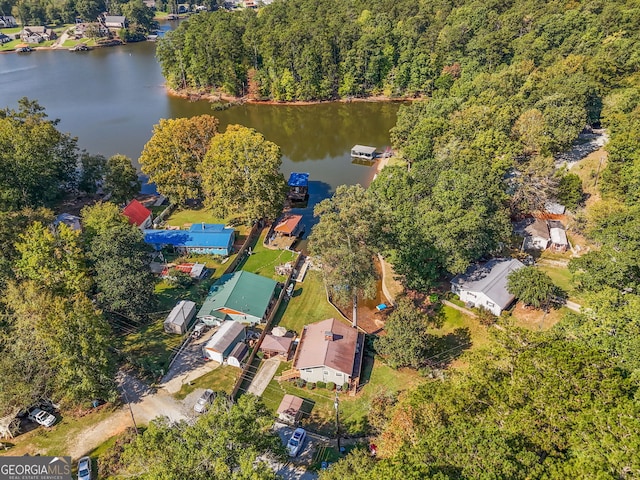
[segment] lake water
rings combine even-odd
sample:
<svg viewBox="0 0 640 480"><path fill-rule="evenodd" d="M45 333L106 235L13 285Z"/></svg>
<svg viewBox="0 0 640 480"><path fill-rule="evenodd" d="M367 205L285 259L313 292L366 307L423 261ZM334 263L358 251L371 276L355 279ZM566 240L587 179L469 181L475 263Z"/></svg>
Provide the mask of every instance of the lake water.
<svg viewBox="0 0 640 480"><path fill-rule="evenodd" d="M59 129L77 137L79 146L90 152L108 156L118 153L127 155L136 163L144 145L151 136L153 126L162 118L186 117L208 113L220 118L221 128L236 123L254 128L281 147L283 158L282 170L286 178L291 171L310 172L313 192L324 198L340 184L367 184L373 175L373 168L352 163L349 154L353 144L373 145L381 149L389 145L389 130L395 123L399 104L389 103L329 103L305 106L261 105L249 104L215 112L207 101L192 102L167 95L158 63L155 58L155 43L145 42L117 47L97 49L89 52L70 52L66 50L35 51L29 54L0 53L0 107L16 108L18 99L24 96L38 100L51 118L60 118Z"/></svg>

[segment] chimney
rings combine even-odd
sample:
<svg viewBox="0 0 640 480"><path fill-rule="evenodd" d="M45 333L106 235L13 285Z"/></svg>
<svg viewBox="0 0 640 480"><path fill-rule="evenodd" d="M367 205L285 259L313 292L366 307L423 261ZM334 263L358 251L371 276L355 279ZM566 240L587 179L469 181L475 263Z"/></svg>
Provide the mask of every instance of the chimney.
<svg viewBox="0 0 640 480"><path fill-rule="evenodd" d="M325 331L324 335L325 341L332 341L334 340L334 336L332 332L330 331Z"/></svg>

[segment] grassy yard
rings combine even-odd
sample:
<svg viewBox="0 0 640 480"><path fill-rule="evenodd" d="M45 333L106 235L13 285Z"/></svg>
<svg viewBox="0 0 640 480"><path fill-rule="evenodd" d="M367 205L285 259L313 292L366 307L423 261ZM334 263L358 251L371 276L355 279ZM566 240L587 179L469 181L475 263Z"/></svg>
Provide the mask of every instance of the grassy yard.
<svg viewBox="0 0 640 480"><path fill-rule="evenodd" d="M576 302L581 303L583 299L583 294L576 289L571 280L573 276L566 266L559 266L547 264L541 264L537 267L549 276L554 284L568 294L568 299Z"/></svg>
<svg viewBox="0 0 640 480"><path fill-rule="evenodd" d="M273 250L266 248L263 243L267 230L266 228L261 234L256 244L252 249L252 255L246 258L239 266L239 270L243 270L258 274L281 282L285 280L286 276L275 274L275 266L290 262L294 262L297 255L295 252L284 250Z"/></svg>
<svg viewBox="0 0 640 480"><path fill-rule="evenodd" d="M80 417L75 417L71 415L66 415L55 425L49 429L38 427L26 433L20 435L7 443L14 443L13 447L6 451L0 449L0 455L10 455L14 456L27 454L31 455L38 454L55 456L68 454L67 447L69 441L77 435L77 433L96 424L109 417L113 413L114 407L106 405L101 407L97 410Z"/></svg>
<svg viewBox="0 0 640 480"><path fill-rule="evenodd" d="M368 427L366 418L372 398L380 391L391 391L398 392L406 390L421 382L423 378L415 371L408 369L394 370L370 356L366 356L363 371L364 385L354 398L344 394L339 394L341 431L353 435L366 433ZM310 411L310 415L303 421L303 425L308 425L310 429L326 434L335 434L335 412L334 408L335 392L324 389L318 389L298 388L295 383L287 381L280 383L273 379L262 396L268 408L275 413L283 397L287 393L306 399L303 409ZM282 363L276 374L291 367L291 363Z"/></svg>
<svg viewBox="0 0 640 480"><path fill-rule="evenodd" d="M320 272L311 270L307 272L304 282L297 284L295 288L291 299L282 303L274 320L274 324L282 326L290 330L300 333L305 325L325 319L340 316L334 307L328 303L324 286Z"/></svg>
<svg viewBox="0 0 640 480"><path fill-rule="evenodd" d="M206 296L211 285L215 280L211 277L191 285L188 289L173 286L165 279L156 284L155 289L156 296L159 302L159 311L165 311L168 313L176 304L179 300L190 300L197 304L201 304Z"/></svg>
<svg viewBox="0 0 640 480"><path fill-rule="evenodd" d="M221 218L213 216L209 210L203 208L198 210L177 210L166 220L166 224L170 226L175 226L182 227L186 224L204 223L217 224L223 224L228 225L234 218ZM249 226L242 224L233 227L242 235L247 235L250 230Z"/></svg>
<svg viewBox="0 0 640 480"><path fill-rule="evenodd" d="M155 320L150 324L141 328L137 331L119 337L120 343L119 348L126 361L130 363L144 374L153 377L161 375L162 371L166 371L172 350L177 349L181 344L183 340L183 335L168 334L164 332L163 325L164 317Z"/></svg>
<svg viewBox="0 0 640 480"><path fill-rule="evenodd" d="M215 369L198 378L189 384L183 385L180 391L175 394L174 397L181 400L198 388L209 388L215 391L223 391L230 394L241 372L240 368L226 365Z"/></svg>

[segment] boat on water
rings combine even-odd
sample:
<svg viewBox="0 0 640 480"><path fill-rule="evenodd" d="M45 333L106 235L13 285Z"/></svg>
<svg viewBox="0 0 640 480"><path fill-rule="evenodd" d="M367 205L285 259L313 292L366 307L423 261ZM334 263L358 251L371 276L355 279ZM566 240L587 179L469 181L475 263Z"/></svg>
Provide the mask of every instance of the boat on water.
<svg viewBox="0 0 640 480"><path fill-rule="evenodd" d="M28 45L21 44L15 47L16 54L17 53L26 53L31 52L34 50Z"/></svg>
<svg viewBox="0 0 640 480"><path fill-rule="evenodd" d="M80 43L68 49L70 50L68 51L76 52L87 51L92 50L92 47L90 47L87 45L83 43Z"/></svg>

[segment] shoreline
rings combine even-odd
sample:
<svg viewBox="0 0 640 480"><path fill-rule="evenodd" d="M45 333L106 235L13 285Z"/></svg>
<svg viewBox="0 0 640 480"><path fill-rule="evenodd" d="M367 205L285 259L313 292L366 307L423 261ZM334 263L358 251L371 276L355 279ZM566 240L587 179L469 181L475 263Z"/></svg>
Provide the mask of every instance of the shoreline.
<svg viewBox="0 0 640 480"><path fill-rule="evenodd" d="M238 97L222 93L205 93L188 90L176 90L165 85L166 90L168 95L192 101L207 101L210 103L222 102L231 103L232 106L246 104L253 104L291 106L302 106L315 105L327 103L361 103L396 102L400 103L418 101L426 97L391 97L382 95L365 97L357 97L339 98L327 100L291 101L259 100L254 98L244 97Z"/></svg>

